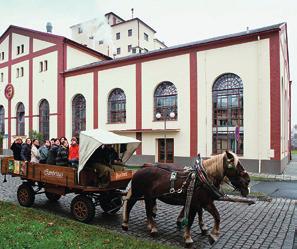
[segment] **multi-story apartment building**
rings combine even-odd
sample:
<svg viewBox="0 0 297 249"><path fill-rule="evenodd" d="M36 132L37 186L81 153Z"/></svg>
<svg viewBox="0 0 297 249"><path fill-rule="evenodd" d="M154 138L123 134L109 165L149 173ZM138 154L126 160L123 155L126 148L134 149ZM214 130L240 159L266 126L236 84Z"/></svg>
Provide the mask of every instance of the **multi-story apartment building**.
<svg viewBox="0 0 297 249"><path fill-rule="evenodd" d="M151 27L140 19L136 18L125 20L112 12L105 14L104 19L94 19L78 24L71 26L73 40L86 46L96 50L108 56L116 58L138 53L143 53L154 50L164 48L167 46L155 37L156 31Z"/></svg>

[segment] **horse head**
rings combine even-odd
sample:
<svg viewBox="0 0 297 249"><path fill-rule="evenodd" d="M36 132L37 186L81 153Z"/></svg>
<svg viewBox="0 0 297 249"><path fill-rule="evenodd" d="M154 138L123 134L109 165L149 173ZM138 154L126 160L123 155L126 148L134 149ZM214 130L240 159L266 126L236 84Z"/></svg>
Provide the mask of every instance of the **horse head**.
<svg viewBox="0 0 297 249"><path fill-rule="evenodd" d="M242 165L237 155L232 152L228 151L227 150L224 159L224 168L225 174L235 189L239 190L242 196L245 197L249 194L249 188L250 178L247 172Z"/></svg>

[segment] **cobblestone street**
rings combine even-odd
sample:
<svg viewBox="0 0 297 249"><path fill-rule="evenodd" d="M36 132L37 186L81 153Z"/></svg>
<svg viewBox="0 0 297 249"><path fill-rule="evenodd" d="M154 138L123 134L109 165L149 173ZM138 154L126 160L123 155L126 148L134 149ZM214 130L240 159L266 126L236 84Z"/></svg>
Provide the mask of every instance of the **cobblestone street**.
<svg viewBox="0 0 297 249"><path fill-rule="evenodd" d="M293 247L295 230L297 223L297 214L295 206L295 201L283 199L274 199L270 202L264 201L257 201L255 205L249 206L245 204L238 204L223 202L216 202L221 216L221 237L211 248L294 248ZM131 213L130 226L127 233L136 237L150 239L162 243L166 243L177 246L183 247L183 232L177 229L175 223L180 208L159 203L157 219L159 234L157 238L150 238L147 232L145 218L144 204L140 201L134 208ZM34 208L48 211L58 215L71 218L70 209L70 203L74 195L70 194L65 197L61 198L59 202L53 204L47 201L45 196L42 194L36 196ZM7 183L3 183L3 176L0 174L0 200L17 203L16 192L20 182L19 178L15 178L7 177ZM92 224L102 226L122 233L126 233L121 230L121 212L114 216L105 215L98 206L96 216ZM207 237L201 235L197 222L195 222L192 229L192 235L194 242L193 248L210 248ZM204 219L210 229L213 223L212 219L205 211Z"/></svg>

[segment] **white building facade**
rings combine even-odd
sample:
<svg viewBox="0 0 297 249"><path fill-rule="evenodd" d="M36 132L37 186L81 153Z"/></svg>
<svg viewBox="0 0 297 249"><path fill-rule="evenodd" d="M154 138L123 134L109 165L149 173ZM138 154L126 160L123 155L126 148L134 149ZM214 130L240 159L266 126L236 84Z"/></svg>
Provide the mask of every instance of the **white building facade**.
<svg viewBox="0 0 297 249"><path fill-rule="evenodd" d="M93 19L89 21L71 26L72 36L73 40L106 55L114 58L118 58L138 53L143 53L154 50L164 48L167 46L155 37L156 31L140 19L138 18L133 18L126 21L114 13L111 12L104 15L104 20Z"/></svg>
<svg viewBox="0 0 297 249"><path fill-rule="evenodd" d="M78 45L67 39L57 46L57 50L40 52L33 52L34 56L28 54L28 61L4 57L4 62L0 61L0 73L4 73L4 80L1 84L0 107L4 115L0 116L4 121L2 133L8 134L8 146L11 141L11 136L18 134L20 113L23 113L26 135L31 128L40 131L43 124L47 122L49 129L49 137L62 136L70 137L85 129L101 128L134 137L143 142L132 159L136 162L170 162L188 164L195 158L198 152L205 158L228 149L235 151L240 157L248 171L278 173L282 172L290 157L290 115L291 87L289 67L286 24L279 24L268 27L164 49L113 60L82 46L78 49ZM2 50L13 56L15 47L32 43L35 39L33 33L22 33L23 41L10 42L16 32L12 27L1 36L0 55ZM44 115L40 109L43 99L48 100L49 112L49 121L43 121ZM53 42L53 36L48 35L36 45L42 48L45 44ZM40 62L48 62L47 72L40 72ZM24 76L17 78L15 74L17 67L25 70ZM12 84L14 91L13 97L9 100L9 89L8 84ZM166 150L164 136L164 119L166 115ZM18 111L20 101L24 106L24 111ZM65 64L59 66L61 57ZM170 112L174 112L174 117L168 117ZM156 117L157 112L161 114L161 119ZM64 56L58 54L64 51Z"/></svg>

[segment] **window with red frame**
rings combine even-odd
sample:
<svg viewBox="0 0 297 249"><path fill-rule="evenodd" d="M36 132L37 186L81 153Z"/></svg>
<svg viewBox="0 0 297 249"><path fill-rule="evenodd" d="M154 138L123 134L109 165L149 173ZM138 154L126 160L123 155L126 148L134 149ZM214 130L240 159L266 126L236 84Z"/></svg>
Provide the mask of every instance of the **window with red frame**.
<svg viewBox="0 0 297 249"><path fill-rule="evenodd" d="M126 96L123 90L119 88L115 88L110 94L108 100L108 123L122 123L126 122Z"/></svg>
<svg viewBox="0 0 297 249"><path fill-rule="evenodd" d="M237 154L243 155L244 136L243 121L243 83L241 79L238 75L231 73L227 73L218 77L213 86L212 92L213 112L213 153L216 154L224 152L226 150L231 150Z"/></svg>
<svg viewBox="0 0 297 249"><path fill-rule="evenodd" d="M80 131L84 131L86 128L86 101L83 95L79 94L73 98L72 105L72 136L79 136Z"/></svg>

